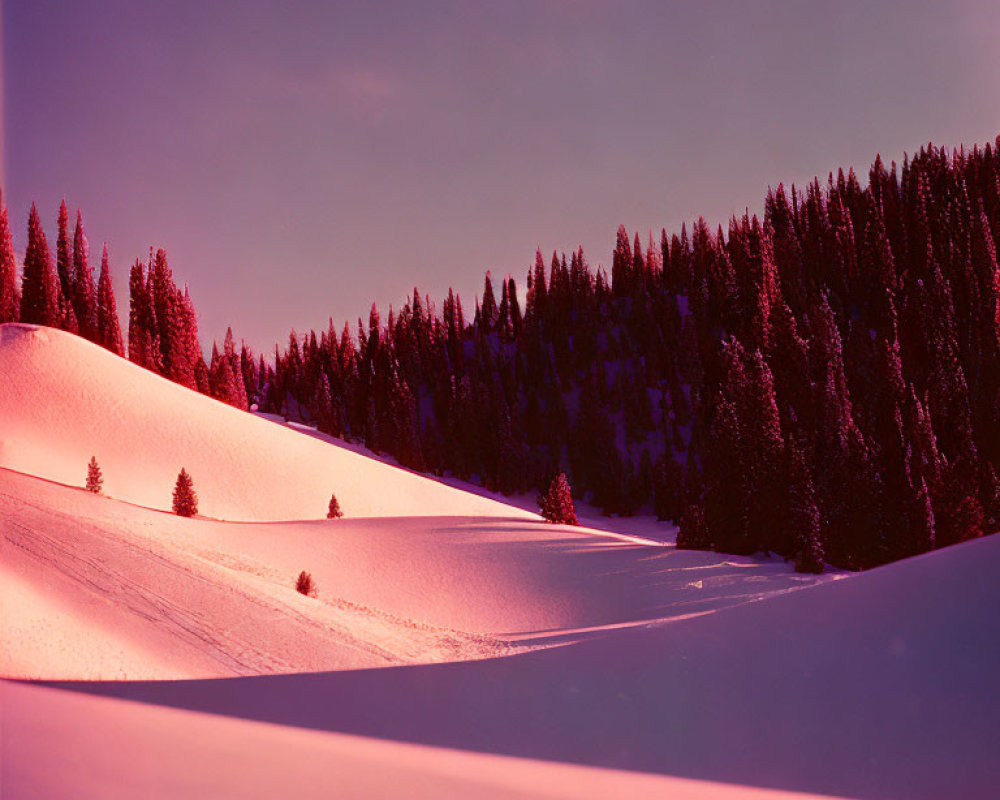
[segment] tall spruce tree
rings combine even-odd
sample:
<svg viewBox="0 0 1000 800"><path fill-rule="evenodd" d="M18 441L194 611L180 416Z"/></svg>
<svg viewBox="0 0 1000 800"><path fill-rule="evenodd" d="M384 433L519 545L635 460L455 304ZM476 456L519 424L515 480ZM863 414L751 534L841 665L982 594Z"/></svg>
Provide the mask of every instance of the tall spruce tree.
<svg viewBox="0 0 1000 800"><path fill-rule="evenodd" d="M53 265L46 237L36 208L33 203L29 214L28 235L28 243L25 251L21 303L21 322L57 327L60 321L59 304L59 283Z"/></svg>
<svg viewBox="0 0 1000 800"><path fill-rule="evenodd" d="M97 300L97 343L117 355L123 356L124 352L115 296L111 281L107 243L103 245Z"/></svg>
<svg viewBox="0 0 1000 800"><path fill-rule="evenodd" d="M19 321L21 309L20 276L13 245L7 210L0 200L0 324Z"/></svg>
<svg viewBox="0 0 1000 800"><path fill-rule="evenodd" d="M91 341L99 342L98 305L92 270L89 259L89 243L85 234L82 219L82 214L78 211L73 240L73 251L71 275L73 284L70 295L80 334Z"/></svg>
<svg viewBox="0 0 1000 800"><path fill-rule="evenodd" d="M61 297L71 299L74 295L75 276L73 272L73 265L68 236L68 213L65 198L61 202L58 214L56 258L56 266L59 283L59 289Z"/></svg>
<svg viewBox="0 0 1000 800"><path fill-rule="evenodd" d="M159 374L162 368L162 355L159 336L159 330L149 277L145 268L141 261L137 260L130 270L130 308L128 338L129 342L128 351L129 359L135 363Z"/></svg>

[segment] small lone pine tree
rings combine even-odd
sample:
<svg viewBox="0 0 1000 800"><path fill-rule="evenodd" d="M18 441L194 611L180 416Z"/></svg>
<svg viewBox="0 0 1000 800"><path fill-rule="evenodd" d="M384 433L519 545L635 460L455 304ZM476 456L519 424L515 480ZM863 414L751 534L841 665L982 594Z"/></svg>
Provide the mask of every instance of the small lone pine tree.
<svg viewBox="0 0 1000 800"><path fill-rule="evenodd" d="M301 594L312 597L316 597L317 591L316 586L312 578L311 574L303 570L297 578L295 588Z"/></svg>
<svg viewBox="0 0 1000 800"><path fill-rule="evenodd" d="M539 502L542 516L549 522L556 524L577 525L578 523L572 498L570 486L564 473L559 473L550 485L548 490Z"/></svg>
<svg viewBox="0 0 1000 800"><path fill-rule="evenodd" d="M343 514L335 495L331 495L331 498L329 502L327 517L329 519L339 518L343 516Z"/></svg>
<svg viewBox="0 0 1000 800"><path fill-rule="evenodd" d="M87 491L97 494L102 494L103 479L101 471L94 455L88 465L88 471L86 485Z"/></svg>
<svg viewBox="0 0 1000 800"><path fill-rule="evenodd" d="M198 513L197 496L193 488L193 480L183 467L178 475L173 494L173 512L181 516L191 517Z"/></svg>

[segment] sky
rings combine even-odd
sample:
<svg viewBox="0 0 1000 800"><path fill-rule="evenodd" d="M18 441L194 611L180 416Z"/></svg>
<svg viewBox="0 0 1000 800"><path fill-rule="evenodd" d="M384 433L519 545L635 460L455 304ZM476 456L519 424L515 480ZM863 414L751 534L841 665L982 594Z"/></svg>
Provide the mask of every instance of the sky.
<svg viewBox="0 0 1000 800"><path fill-rule="evenodd" d="M531 2L327 2L323 0L5 0L3 7L4 145L3 193L19 251L24 247L28 209L35 200L53 240L59 201L82 210L93 258L108 240L120 306L126 303L128 266L152 246L165 248L176 278L191 287L205 343L222 336L229 324L257 350L287 341L287 333L367 318L371 302L399 307L415 286L439 300L452 285L470 308L487 269L522 280L535 253L584 247L591 265L608 264L619 223L646 236L703 216L714 225L746 210L759 211L768 185L799 183L853 163L863 178L876 153L897 161L929 141L950 146L993 141L1000 131L1000 50L995 43L1000 7L995 1L745 2L538 0Z"/></svg>

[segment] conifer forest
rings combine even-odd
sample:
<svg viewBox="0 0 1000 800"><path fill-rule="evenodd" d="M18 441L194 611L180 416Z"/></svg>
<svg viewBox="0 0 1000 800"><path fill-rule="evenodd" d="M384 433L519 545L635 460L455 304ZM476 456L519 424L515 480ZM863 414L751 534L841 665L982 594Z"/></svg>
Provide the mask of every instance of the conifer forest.
<svg viewBox="0 0 1000 800"><path fill-rule="evenodd" d="M106 246L96 276L80 213L71 232L66 204L59 209L54 255L36 208L30 211L22 271L5 209L0 216L0 323L18 321L68 329L164 377L233 405L308 422L328 434L358 442L415 470L469 480L505 494L544 492L564 472L575 497L616 516L648 512L679 524L678 546L741 554L768 551L793 560L799 570L863 569L994 532L1000 519L1000 281L995 244L1000 236L1000 137L993 143L955 150L929 145L897 164L876 159L865 176L846 168L802 187L777 185L767 191L762 213L713 224L702 219L656 236L619 228L607 271L581 250L536 255L524 276L486 274L482 295L465 304L452 292L435 300L415 290L402 307L302 334L292 331L283 350L256 355L229 330L206 359L199 342L197 313L189 290L178 286L163 249L130 267L127 335L122 336Z"/></svg>

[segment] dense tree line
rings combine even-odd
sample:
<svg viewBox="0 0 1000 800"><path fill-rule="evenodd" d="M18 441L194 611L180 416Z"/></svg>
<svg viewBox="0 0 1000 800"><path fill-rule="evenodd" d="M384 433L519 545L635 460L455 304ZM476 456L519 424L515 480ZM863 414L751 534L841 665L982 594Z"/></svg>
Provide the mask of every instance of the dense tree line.
<svg viewBox="0 0 1000 800"><path fill-rule="evenodd" d="M767 193L763 218L744 216L712 230L703 220L646 244L620 227L609 273L591 270L583 251L536 258L527 275L523 312L513 277L495 284L490 273L468 322L459 299L450 291L439 310L418 292L383 323L373 306L367 324L290 337L288 345L258 376L257 398L271 412L310 416L328 433L356 438L414 468L475 480L506 493L545 489L559 472L567 472L577 497L587 498L609 513L630 514L650 505L661 518L680 522L679 544L741 554L764 550L794 559L801 570L818 570L824 562L850 568L865 568L994 531L1000 514L995 467L1000 454L1000 281L994 243L1000 232L1000 142L970 151L927 147L898 166L874 162L865 188L851 169L799 189L780 186Z"/></svg>
<svg viewBox="0 0 1000 800"><path fill-rule="evenodd" d="M36 207L32 205L29 217L23 271L18 268L6 209L0 203L0 322L22 322L50 326L76 333L122 356L126 354L110 272L108 248L103 246L99 276L95 283L82 216L78 211L73 236L69 236L68 211L64 200L58 213L55 263ZM248 381L256 389L256 364L245 345L237 355L231 330L227 331L222 355L214 346L210 365L206 365L199 341L196 311L187 288L177 288L164 249L150 252L148 263L136 261L129 273L128 359L176 382L246 410L248 405L245 387Z"/></svg>
<svg viewBox="0 0 1000 800"><path fill-rule="evenodd" d="M793 559L802 570L819 570L823 563L865 568L994 531L1000 514L996 468L1000 453L1000 279L994 242L1000 234L1000 138L994 145L950 152L930 145L898 166L876 159L864 187L851 169L799 188L769 190L762 219L748 215L713 229L703 220L645 243L620 227L609 271L592 270L583 251L534 258L522 296L512 276L495 285L489 272L470 318L451 290L439 309L418 291L383 322L374 305L366 323L291 336L272 364L235 345L231 330L207 366L201 356L190 297L177 291L162 251L132 268L128 356L134 361L227 402L311 420L327 433L359 440L413 468L473 480L506 493L545 489L564 471L577 495L611 513L630 514L646 507L679 524L678 545L749 554L762 549ZM74 243L71 256L62 212L55 270L33 208L22 285L18 286L5 214L0 219L0 313L86 332L90 313ZM100 290L95 339L101 342Z"/></svg>

